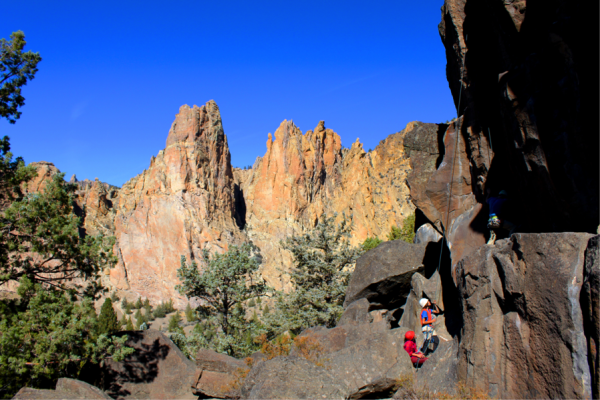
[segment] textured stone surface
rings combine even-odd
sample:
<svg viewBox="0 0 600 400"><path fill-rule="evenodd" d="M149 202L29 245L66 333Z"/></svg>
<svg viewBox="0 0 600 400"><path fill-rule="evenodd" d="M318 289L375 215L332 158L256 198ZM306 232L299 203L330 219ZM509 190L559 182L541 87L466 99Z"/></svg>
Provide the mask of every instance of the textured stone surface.
<svg viewBox="0 0 600 400"><path fill-rule="evenodd" d="M230 154L217 105L211 101L201 107L182 106L171 127L165 149L152 159L149 169L127 182L120 190L115 222L116 252L120 262L111 272L111 280L117 288L129 290L149 299L155 303L173 297L180 307L185 301L173 288L179 282L176 273L182 254L189 259L200 259L202 250L223 251L242 239L236 220L234 201L232 168L230 161Z"/></svg>
<svg viewBox="0 0 600 400"><path fill-rule="evenodd" d="M561 1L550 3L520 1L500 2L481 2L473 0L446 0L442 10L442 19L439 29L446 50L448 82L456 105L460 102L460 133L452 197L448 239L452 246L454 264L477 248L485 233L484 218L478 219L479 214L486 214L484 198L487 189L497 192L505 188L519 209L511 216L521 227L522 232L578 231L595 232L599 222L599 199L598 119L593 116L597 107L584 99L597 96L598 74L598 58L583 44L596 35L597 4ZM456 120L445 136L445 160L455 157L449 146L455 137ZM447 174L439 183L448 184L450 178ZM444 218L448 211L436 206Z"/></svg>
<svg viewBox="0 0 600 400"><path fill-rule="evenodd" d="M580 303L580 291L583 283L585 254L591 234L581 233L549 233L545 234L517 234L492 246L483 246L458 264L457 275L464 326L460 336L457 372L458 379L501 398L591 398L591 379L587 355L587 346Z"/></svg>
<svg viewBox="0 0 600 400"><path fill-rule="evenodd" d="M587 338L588 360L592 382L593 398L597 399L600 398L600 356L599 352L600 340L600 257L599 236L595 236L589 240L586 252L584 275L584 280L580 299L584 322L584 331Z"/></svg>
<svg viewBox="0 0 600 400"><path fill-rule="evenodd" d="M78 380L66 378L59 378L55 390L43 390L23 387L12 399L27 400L33 400L37 399L41 400L50 399L60 399L64 400L79 399L102 400L107 400L112 398L96 387L84 382Z"/></svg>
<svg viewBox="0 0 600 400"><path fill-rule="evenodd" d="M315 129L304 134L290 121L284 121L275 132L274 136L269 133L266 154L258 159L250 172L245 171L237 173L240 189L245 199L246 230L250 239L261 248L265 263L263 274L269 283L276 287L285 286L286 282L277 270L282 264L286 269L291 266L291 255L279 247L279 241L292 234L305 232L313 228L321 215L337 213L341 219L342 213L351 218L353 225L352 244L359 244L368 236L384 237L393 225L398 225L415 210L408 197L408 189L405 182L409 167L403 148L404 135L413 127L411 123L401 132L391 135L371 152L365 152L358 140L348 149L342 149L340 137L321 121Z"/></svg>
<svg viewBox="0 0 600 400"><path fill-rule="evenodd" d="M206 349L201 349L196 356L197 376L195 380L193 392L197 395L203 397L226 398L235 397L235 394L250 369L244 362L235 358Z"/></svg>
<svg viewBox="0 0 600 400"><path fill-rule="evenodd" d="M101 373L101 386L112 398L133 399L159 398L164 399L192 399L196 398L192 393L192 386L195 382L196 367L193 362L186 358L173 342L161 332L152 330L125 332L128 336L127 346L132 347L137 351L119 363L107 359Z"/></svg>
<svg viewBox="0 0 600 400"><path fill-rule="evenodd" d="M454 394L458 381L458 341L454 340L449 342L442 341L434 353L428 356L428 360L420 367L414 381L415 388L419 391L435 394L439 392L442 393ZM467 381L467 385L471 383Z"/></svg>
<svg viewBox="0 0 600 400"><path fill-rule="evenodd" d="M394 309L403 305L410 290L411 277L416 272L424 272L425 245L410 244L400 240L396 240L383 243L364 254L357 260L355 269L346 292L345 306L364 297L378 308Z"/></svg>
<svg viewBox="0 0 600 400"><path fill-rule="evenodd" d="M293 354L288 357L279 357L260 363L252 369L243 385L241 392L243 398L259 399L272 398L366 398L392 396L397 377L413 373L413 367L408 356L403 348L405 329L386 329L383 324L369 324L347 325L329 329L314 329L304 332L301 336L308 336L319 342L324 351L316 364Z"/></svg>
<svg viewBox="0 0 600 400"><path fill-rule="evenodd" d="M93 181L87 180L77 181L74 175L69 182L77 184L78 188L76 192L76 213L83 217L85 233L92 235L102 234L106 236L113 236L115 231L114 220L116 215L115 204L118 200L119 188L102 182L97 179Z"/></svg>

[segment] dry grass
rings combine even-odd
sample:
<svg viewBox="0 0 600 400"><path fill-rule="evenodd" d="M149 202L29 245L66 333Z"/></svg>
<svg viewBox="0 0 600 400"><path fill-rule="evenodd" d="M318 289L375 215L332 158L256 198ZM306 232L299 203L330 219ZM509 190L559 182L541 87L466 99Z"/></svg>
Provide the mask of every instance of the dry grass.
<svg viewBox="0 0 600 400"><path fill-rule="evenodd" d="M288 356L291 352L293 347L296 351L297 355L309 361L318 366L324 366L325 359L323 358L324 350L318 340L310 336L298 336L292 340L289 335L282 335L270 342L267 339L265 334L259 336L254 340L261 345L261 351L266 357L269 360L279 356Z"/></svg>
<svg viewBox="0 0 600 400"><path fill-rule="evenodd" d="M468 386L462 382L457 383L456 388L454 393L449 393L446 391L434 391L428 386L420 388L415 387L413 374L409 375L403 375L397 379L396 390L397 390L393 397L394 399L411 400L487 400L492 398L488 393L480 389Z"/></svg>

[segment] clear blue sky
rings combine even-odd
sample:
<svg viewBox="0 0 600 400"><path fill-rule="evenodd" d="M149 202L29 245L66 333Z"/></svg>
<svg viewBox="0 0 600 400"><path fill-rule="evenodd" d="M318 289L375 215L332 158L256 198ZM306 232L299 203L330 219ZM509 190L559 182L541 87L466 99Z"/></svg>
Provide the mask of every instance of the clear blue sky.
<svg viewBox="0 0 600 400"><path fill-rule="evenodd" d="M52 162L69 177L74 173L81 179L98 179L119 186L148 167L150 158L164 148L168 130L181 104L200 105L212 99L219 105L235 166L244 167L266 152L267 132L274 132L283 119L292 119L303 132L316 126L320 120L339 134L347 147L359 137L367 150L389 135L400 130L410 121L441 122L452 118L455 113L445 74L445 53L438 32L443 1L297 1L293 2L203 1L54 1L22 1L4 2L0 37L8 38L12 31L24 30L29 49L41 53L38 76L22 90L27 101L15 126L0 120L0 135L10 135L14 154L24 156L26 163L43 160Z"/></svg>

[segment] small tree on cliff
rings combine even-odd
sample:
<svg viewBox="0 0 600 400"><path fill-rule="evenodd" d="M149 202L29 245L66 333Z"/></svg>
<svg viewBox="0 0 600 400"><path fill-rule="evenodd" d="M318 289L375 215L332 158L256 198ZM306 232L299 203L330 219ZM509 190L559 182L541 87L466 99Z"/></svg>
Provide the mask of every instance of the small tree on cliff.
<svg viewBox="0 0 600 400"><path fill-rule="evenodd" d="M104 302L101 309L100 314L98 318L98 324L97 328L99 334L111 334L120 330L120 324L117 317L113 307L111 298L107 298Z"/></svg>
<svg viewBox="0 0 600 400"><path fill-rule="evenodd" d="M200 272L196 263L187 264L185 257L181 257L181 267L178 271L178 276L182 283L176 287L180 292L188 297L197 297L205 303L197 308L200 315L219 328L213 340L208 346L218 351L226 352L231 355L244 356L248 351L245 340L246 332L252 328L252 324L246 321L244 305L249 299L264 295L267 291L267 287L263 281L255 276L260 265L258 259L251 254L256 250L251 244L245 244L241 246L231 246L228 251L222 254L215 253L211 256L206 250L203 254L204 272Z"/></svg>
<svg viewBox="0 0 600 400"><path fill-rule="evenodd" d="M294 260L294 268L289 274L294 288L288 295L280 293L275 304L275 310L269 313L263 312L263 316L273 335L278 335L286 331L298 333L305 328L322 325L333 327L341 315L346 289L357 258L362 252L361 248L351 246L349 242L351 229L351 225L345 216L339 225L335 223L336 215L329 217L323 216L314 230L302 235L293 236L280 244L292 253Z"/></svg>

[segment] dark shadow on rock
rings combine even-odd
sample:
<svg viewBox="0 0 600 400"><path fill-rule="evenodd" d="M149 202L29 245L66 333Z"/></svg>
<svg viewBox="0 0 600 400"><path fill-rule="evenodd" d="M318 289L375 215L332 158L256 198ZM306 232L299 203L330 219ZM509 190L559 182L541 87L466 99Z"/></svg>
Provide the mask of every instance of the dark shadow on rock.
<svg viewBox="0 0 600 400"><path fill-rule="evenodd" d="M460 334L463 324L460 297L459 293L452 276L450 252L444 240L440 242L441 252L441 261L439 270L442 290L441 299L445 320L446 329L451 336L460 338Z"/></svg>
<svg viewBox="0 0 600 400"><path fill-rule="evenodd" d="M132 393L122 387L124 383L150 383L158 376L158 365L159 361L164 360L168 355L170 350L168 346L160 343L158 337L150 345L142 343L143 335L141 332L120 332L116 336L128 335L127 345L135 348L135 352L120 363L108 361L104 367L102 377L103 388L112 398L122 398Z"/></svg>

